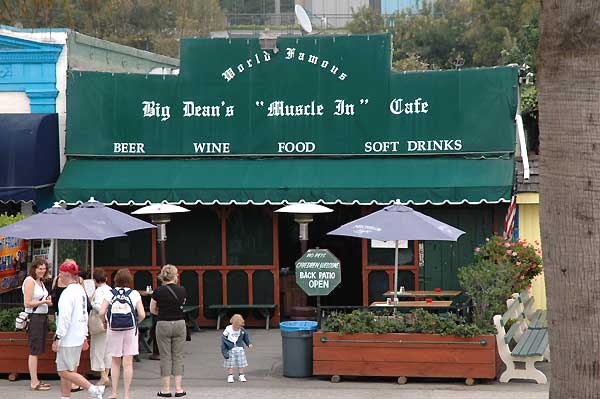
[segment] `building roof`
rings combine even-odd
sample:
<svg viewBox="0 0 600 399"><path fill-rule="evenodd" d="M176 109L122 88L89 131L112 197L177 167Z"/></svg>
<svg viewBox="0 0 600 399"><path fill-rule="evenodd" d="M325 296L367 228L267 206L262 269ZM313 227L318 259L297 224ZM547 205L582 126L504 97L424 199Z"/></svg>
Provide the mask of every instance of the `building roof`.
<svg viewBox="0 0 600 399"><path fill-rule="evenodd" d="M525 180L523 176L523 165L521 156L516 158L516 166L517 188L518 193L532 192L539 193L539 156L535 155L529 158L530 178Z"/></svg>

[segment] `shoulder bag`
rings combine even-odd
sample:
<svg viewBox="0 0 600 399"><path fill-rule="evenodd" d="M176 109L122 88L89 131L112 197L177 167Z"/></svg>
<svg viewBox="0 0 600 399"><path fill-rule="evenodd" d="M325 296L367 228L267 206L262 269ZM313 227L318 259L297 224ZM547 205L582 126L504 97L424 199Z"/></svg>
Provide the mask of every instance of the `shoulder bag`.
<svg viewBox="0 0 600 399"><path fill-rule="evenodd" d="M187 316L185 321L186 327L186 341L191 341L191 334L190 327L187 318ZM182 301L181 300L176 294L172 288L167 284L165 286L170 292L176 300L178 302ZM183 312L183 303L185 303L185 298L183 302L180 306L180 308Z"/></svg>

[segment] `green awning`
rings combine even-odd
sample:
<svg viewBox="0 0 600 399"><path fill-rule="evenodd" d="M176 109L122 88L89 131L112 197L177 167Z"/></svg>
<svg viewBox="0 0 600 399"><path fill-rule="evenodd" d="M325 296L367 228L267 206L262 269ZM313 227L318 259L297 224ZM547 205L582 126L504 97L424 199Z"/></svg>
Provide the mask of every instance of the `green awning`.
<svg viewBox="0 0 600 399"><path fill-rule="evenodd" d="M186 204L277 204L302 200L312 202L352 204L388 203L399 198L403 203L422 204L496 203L509 201L514 177L514 158L418 157L323 159L93 159L72 159L68 161L55 187L55 197L68 203L84 202L91 196L104 203L126 205L165 201Z"/></svg>

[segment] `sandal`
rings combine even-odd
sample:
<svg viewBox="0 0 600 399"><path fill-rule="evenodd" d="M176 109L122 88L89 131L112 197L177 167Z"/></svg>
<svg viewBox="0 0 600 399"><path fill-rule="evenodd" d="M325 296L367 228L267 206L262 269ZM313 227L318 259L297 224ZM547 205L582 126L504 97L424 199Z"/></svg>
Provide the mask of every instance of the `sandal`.
<svg viewBox="0 0 600 399"><path fill-rule="evenodd" d="M187 395L186 391L181 391L183 392L176 392L174 396L177 397L183 397Z"/></svg>
<svg viewBox="0 0 600 399"><path fill-rule="evenodd" d="M30 387L30 390L35 391L47 391L51 389L51 387L49 384L45 384L45 383L40 382L34 387Z"/></svg>
<svg viewBox="0 0 600 399"><path fill-rule="evenodd" d="M160 391L158 393L157 391L157 396L160 397L172 397L172 394L170 393L164 393Z"/></svg>

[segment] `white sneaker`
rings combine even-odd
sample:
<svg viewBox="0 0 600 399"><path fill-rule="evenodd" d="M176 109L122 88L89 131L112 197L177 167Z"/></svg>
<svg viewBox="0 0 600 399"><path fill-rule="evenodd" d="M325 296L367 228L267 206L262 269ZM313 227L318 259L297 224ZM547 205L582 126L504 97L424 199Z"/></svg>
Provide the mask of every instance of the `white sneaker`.
<svg viewBox="0 0 600 399"><path fill-rule="evenodd" d="M246 382L247 380L244 374L240 374L239 377L239 381L242 382Z"/></svg>
<svg viewBox="0 0 600 399"><path fill-rule="evenodd" d="M234 383L234 379L233 375L228 375L227 380L228 383Z"/></svg>
<svg viewBox="0 0 600 399"><path fill-rule="evenodd" d="M92 398L97 399L102 399L104 394L105 386L97 386L93 385L91 386L89 391L91 395Z"/></svg>

